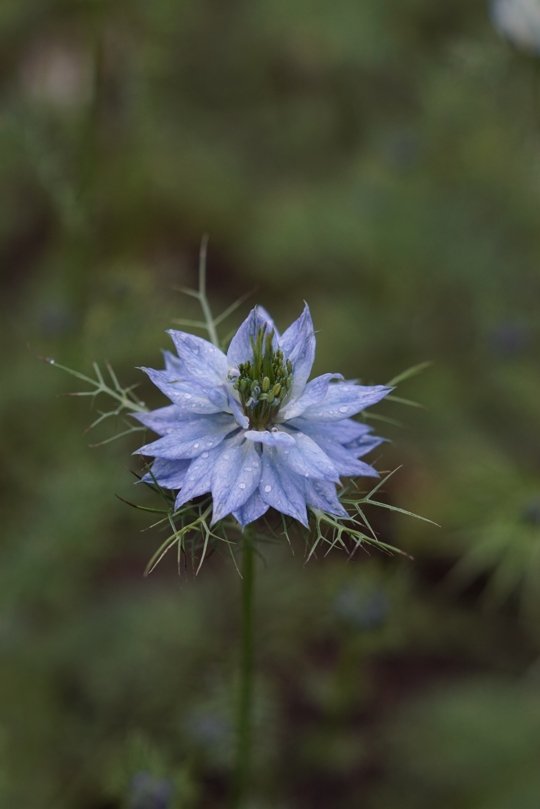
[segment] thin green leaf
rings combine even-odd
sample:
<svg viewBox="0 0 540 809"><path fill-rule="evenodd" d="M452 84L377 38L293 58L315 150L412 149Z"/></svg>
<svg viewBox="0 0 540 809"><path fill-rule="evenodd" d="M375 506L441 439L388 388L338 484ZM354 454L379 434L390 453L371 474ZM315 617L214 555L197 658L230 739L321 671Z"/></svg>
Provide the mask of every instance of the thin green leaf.
<svg viewBox="0 0 540 809"><path fill-rule="evenodd" d="M394 387L405 381L418 375L432 365L432 361L424 361L405 370L394 377L386 384L389 386Z"/></svg>

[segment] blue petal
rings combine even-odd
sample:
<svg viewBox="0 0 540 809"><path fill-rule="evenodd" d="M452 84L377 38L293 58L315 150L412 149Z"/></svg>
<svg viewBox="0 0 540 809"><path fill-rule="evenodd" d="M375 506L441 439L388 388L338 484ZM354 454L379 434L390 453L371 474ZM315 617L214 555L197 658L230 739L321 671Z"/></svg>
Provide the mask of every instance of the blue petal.
<svg viewBox="0 0 540 809"><path fill-rule="evenodd" d="M212 483L212 474L215 462L221 450L221 445L208 452L204 452L192 461L187 471L183 485L177 496L175 503L175 508L178 509L187 502L210 491Z"/></svg>
<svg viewBox="0 0 540 809"><path fill-rule="evenodd" d="M261 461L260 456L253 443L244 441L241 445L234 445L229 442L223 446L214 466L212 487L213 507L212 523L217 522L228 514L241 508L258 488L261 474Z"/></svg>
<svg viewBox="0 0 540 809"><path fill-rule="evenodd" d="M181 331L169 330L168 332L174 343L186 374L210 386L222 384L226 379L228 367L227 359L221 350L205 339Z"/></svg>
<svg viewBox="0 0 540 809"><path fill-rule="evenodd" d="M243 527L256 520L264 514L266 513L269 507L262 499L256 490L241 508L233 512L233 515L240 524Z"/></svg>
<svg viewBox="0 0 540 809"><path fill-rule="evenodd" d="M175 427L181 417L181 414L176 406L172 405L157 409L147 413L133 413L133 417L146 427L151 430L161 435L165 434Z"/></svg>
<svg viewBox="0 0 540 809"><path fill-rule="evenodd" d="M303 411L302 416L307 419L323 421L337 421L354 415L384 398L393 389L385 386L363 386L352 383L339 383L329 386L325 397L319 404L310 406Z"/></svg>
<svg viewBox="0 0 540 809"><path fill-rule="evenodd" d="M178 376L185 375L186 371L185 367L180 358L173 354L172 352L166 350L162 352L164 360L166 370Z"/></svg>
<svg viewBox="0 0 540 809"><path fill-rule="evenodd" d="M342 445L326 439L318 438L316 443L326 454L331 460L339 475L350 476L363 476L378 477L377 471L372 467L356 459L356 451L342 446Z"/></svg>
<svg viewBox="0 0 540 809"><path fill-rule="evenodd" d="M276 449L263 446L261 479L259 491L263 501L280 512L296 519L308 528L308 522L305 497L302 479L287 469L279 460L276 455Z"/></svg>
<svg viewBox="0 0 540 809"><path fill-rule="evenodd" d="M335 466L328 456L315 441L305 434L296 432L290 434L294 439L294 446L276 447L276 453L282 465L288 466L294 472L302 477L338 481L340 477Z"/></svg>
<svg viewBox="0 0 540 809"><path fill-rule="evenodd" d="M334 515L347 518L348 514L338 499L336 492L335 484L327 481L317 480L306 480L304 481L306 499L309 506Z"/></svg>
<svg viewBox="0 0 540 809"><path fill-rule="evenodd" d="M209 388L191 379L180 379L170 372L144 368L140 368L148 375L151 380L180 410L181 414L210 414L217 413L227 408L227 395L224 387L218 388Z"/></svg>
<svg viewBox="0 0 540 809"><path fill-rule="evenodd" d="M236 367L241 363L251 359L253 355L253 350L251 340L256 337L261 328L265 327L269 333L274 334L274 344L276 340L274 327L272 321L269 321L267 313L260 307L257 306L253 308L232 339L227 352L227 359L230 366Z"/></svg>
<svg viewBox="0 0 540 809"><path fill-rule="evenodd" d="M206 452L220 444L228 434L237 429L237 425L229 414L219 414L212 416L203 416L176 422L175 429L157 440L141 447L134 453L172 460L195 457L206 451Z"/></svg>
<svg viewBox="0 0 540 809"><path fill-rule="evenodd" d="M166 489L173 490L179 489L184 483L187 470L190 464L190 460L177 460L173 461L161 459L156 459L151 468L151 472L146 473L142 479L143 482L151 484L156 483L160 486Z"/></svg>
<svg viewBox="0 0 540 809"><path fill-rule="evenodd" d="M288 421L302 414L307 407L322 402L326 396L330 382L336 379L342 380L343 376L340 374L327 373L312 380L307 384L299 397L290 398L281 410L279 416L281 420Z"/></svg>
<svg viewBox="0 0 540 809"><path fill-rule="evenodd" d="M295 440L290 434L278 429L272 430L250 430L245 433L245 437L249 440L257 443L261 443L270 446L276 446L281 445L290 447L295 445Z"/></svg>
<svg viewBox="0 0 540 809"><path fill-rule="evenodd" d="M314 360L316 342L312 319L308 305L306 303L302 314L284 333L280 339L280 345L286 357L293 363L293 379L290 397L292 399L299 395L303 390L310 375Z"/></svg>
<svg viewBox="0 0 540 809"><path fill-rule="evenodd" d="M356 421L352 419L344 419L339 421L321 422L300 417L287 422L287 426L295 428L301 432L305 432L317 441L319 437L343 444L347 444L354 441L363 441L372 437L368 434L371 433L372 427L364 423Z"/></svg>
<svg viewBox="0 0 540 809"><path fill-rule="evenodd" d="M273 331L279 340L279 333L272 318L266 309L259 304L257 306L260 317L264 319L267 323L269 328Z"/></svg>
<svg viewBox="0 0 540 809"><path fill-rule="evenodd" d="M352 451L356 458L360 458L367 454L374 449L383 443L385 443L385 439L375 436L367 435L356 440L346 445L346 448Z"/></svg>
<svg viewBox="0 0 540 809"><path fill-rule="evenodd" d="M228 409L233 415L238 425L244 429L249 428L249 419L245 414L239 401L235 397L233 393L229 389L228 394Z"/></svg>

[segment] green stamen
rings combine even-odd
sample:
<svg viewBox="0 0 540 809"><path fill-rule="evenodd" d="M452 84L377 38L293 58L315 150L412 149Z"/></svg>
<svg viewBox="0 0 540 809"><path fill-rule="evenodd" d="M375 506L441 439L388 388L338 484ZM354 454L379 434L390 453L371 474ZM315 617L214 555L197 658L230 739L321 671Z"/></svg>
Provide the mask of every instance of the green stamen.
<svg viewBox="0 0 540 809"><path fill-rule="evenodd" d="M292 380L292 363L285 359L282 351L273 347L273 333L263 326L251 341L253 354L252 359L239 365L239 375L233 385L238 392L243 409L250 421L250 429L264 430L273 424L282 403L289 392Z"/></svg>

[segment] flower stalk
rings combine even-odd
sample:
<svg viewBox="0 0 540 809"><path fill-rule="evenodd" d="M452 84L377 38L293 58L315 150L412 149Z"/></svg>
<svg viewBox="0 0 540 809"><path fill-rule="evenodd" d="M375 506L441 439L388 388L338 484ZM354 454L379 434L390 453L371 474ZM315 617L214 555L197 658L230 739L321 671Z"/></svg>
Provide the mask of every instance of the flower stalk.
<svg viewBox="0 0 540 809"><path fill-rule="evenodd" d="M252 757L253 697L254 651L254 624L253 611L255 572L253 540L250 530L246 529L243 535L242 562L242 598L241 613L242 617L241 638L240 674L237 721L236 771L235 795L233 806L237 809L242 809L248 796L250 785Z"/></svg>

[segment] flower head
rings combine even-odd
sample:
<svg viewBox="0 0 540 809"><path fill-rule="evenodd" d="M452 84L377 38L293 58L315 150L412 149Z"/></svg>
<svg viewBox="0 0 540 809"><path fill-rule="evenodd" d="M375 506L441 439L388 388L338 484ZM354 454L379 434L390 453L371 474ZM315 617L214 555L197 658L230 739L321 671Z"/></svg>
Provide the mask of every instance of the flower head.
<svg viewBox="0 0 540 809"><path fill-rule="evenodd" d="M491 0L491 15L495 27L516 46L524 50L540 55L540 0Z"/></svg>
<svg viewBox="0 0 540 809"><path fill-rule="evenodd" d="M389 386L363 386L345 379L339 374L325 374L308 381L315 356L315 335L308 305L299 317L281 336L263 308L255 306L232 339L226 354L210 342L193 335L171 329L170 333L178 355L165 352L165 370L142 369L173 404L135 417L161 437L136 452L155 459L146 481L155 480L162 488L177 491L176 509L198 496L212 493L214 523L230 514L244 527L272 508L308 526L307 507L339 516L347 516L335 490L343 476L378 476L375 468L359 460L383 440L372 435L369 427L351 418L391 392Z"/></svg>

